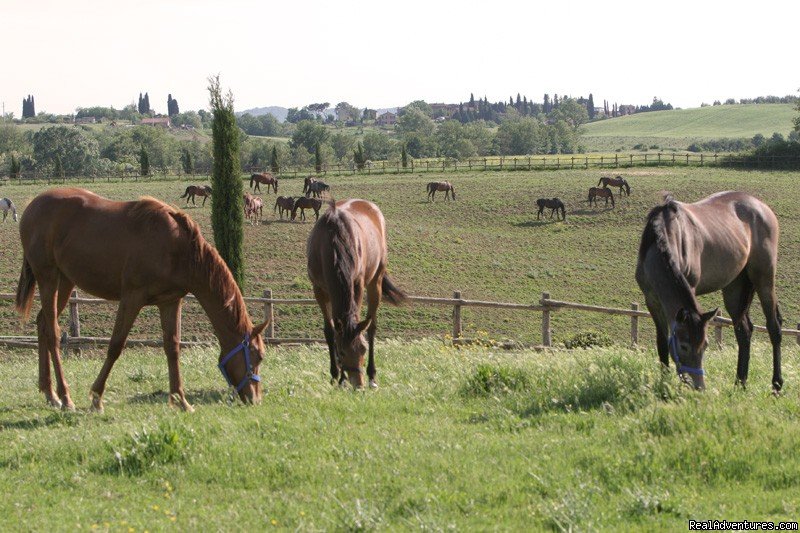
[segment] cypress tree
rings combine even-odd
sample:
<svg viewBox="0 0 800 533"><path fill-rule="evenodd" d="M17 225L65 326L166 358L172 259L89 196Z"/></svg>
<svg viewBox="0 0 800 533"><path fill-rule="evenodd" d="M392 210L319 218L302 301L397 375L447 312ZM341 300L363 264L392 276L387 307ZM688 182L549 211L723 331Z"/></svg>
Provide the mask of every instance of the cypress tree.
<svg viewBox="0 0 800 533"><path fill-rule="evenodd" d="M407 153L405 144L403 144L401 148L401 162L402 168L407 168L408 161L407 157Z"/></svg>
<svg viewBox="0 0 800 533"><path fill-rule="evenodd" d="M19 179L20 175L21 166L20 162L12 152L10 163L10 177L13 179Z"/></svg>
<svg viewBox="0 0 800 533"><path fill-rule="evenodd" d="M140 151L140 172L142 176L148 176L150 173L150 169L149 156L144 146L142 144Z"/></svg>
<svg viewBox="0 0 800 533"><path fill-rule="evenodd" d="M217 250L230 269L239 287L243 289L244 281L243 228L244 219L243 210L243 187L241 176L239 149L240 145L239 131L234 113L233 96L231 92L223 96L218 75L209 78L209 88L211 109L213 113L212 129L213 145L213 161L212 184L213 191L211 216L214 239Z"/></svg>
<svg viewBox="0 0 800 533"><path fill-rule="evenodd" d="M147 92L146 92L144 97L143 104L144 113L150 113L151 110L149 100L149 96Z"/></svg>
<svg viewBox="0 0 800 533"><path fill-rule="evenodd" d="M187 148L184 148L181 157L181 161L184 173L188 175L193 175L193 161L191 153Z"/></svg>
<svg viewBox="0 0 800 533"><path fill-rule="evenodd" d="M363 146L360 141L357 146L356 150L354 150L354 162L358 170L363 170L365 163L365 159L363 151Z"/></svg>
<svg viewBox="0 0 800 533"><path fill-rule="evenodd" d="M139 95L137 107L137 110L139 114L143 114L144 113L143 108L143 98L141 93L140 91Z"/></svg>
<svg viewBox="0 0 800 533"><path fill-rule="evenodd" d="M54 177L59 178L64 178L64 173L63 164L60 155L57 154L54 163Z"/></svg>
<svg viewBox="0 0 800 533"><path fill-rule="evenodd" d="M592 92L591 94L590 92L587 103L587 110L590 121L591 120L595 118L595 109Z"/></svg>
<svg viewBox="0 0 800 533"><path fill-rule="evenodd" d="M278 156L277 148L274 144L273 146L270 159L270 169L273 174L279 174L280 168Z"/></svg>
<svg viewBox="0 0 800 533"><path fill-rule="evenodd" d="M323 164L320 144L318 141L315 145L315 169L317 173L321 173Z"/></svg>

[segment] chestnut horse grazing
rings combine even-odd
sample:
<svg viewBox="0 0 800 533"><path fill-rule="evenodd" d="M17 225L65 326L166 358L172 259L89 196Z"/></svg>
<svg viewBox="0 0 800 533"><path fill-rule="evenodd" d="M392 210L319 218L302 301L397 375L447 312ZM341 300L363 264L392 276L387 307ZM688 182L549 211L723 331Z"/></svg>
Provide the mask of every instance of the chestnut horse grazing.
<svg viewBox="0 0 800 533"><path fill-rule="evenodd" d="M597 197L605 198L605 204L607 207L610 198L611 202L612 208L615 207L614 197L611 189L606 188L590 187L588 195L588 200L590 207L593 202L596 207L597 205Z"/></svg>
<svg viewBox="0 0 800 533"><path fill-rule="evenodd" d="M748 314L754 293L758 293L773 348L773 365L772 386L776 393L782 388L781 363L781 315L778 308L775 290L779 226L775 215L769 207L756 198L741 192L720 192L695 203L685 204L667 197L664 204L656 207L649 213L639 248L636 277L656 326L658 356L666 368L671 355L680 376L689 375L695 388L704 389L703 355L707 345L706 334L708 325L718 310L702 313L695 296L721 290L725 306L734 324L738 348L737 382L744 386L748 376L751 335L754 327Z"/></svg>
<svg viewBox="0 0 800 533"><path fill-rule="evenodd" d="M560 212L564 220L566 219L565 206L563 202L558 198L547 199L543 198L536 201L537 207L538 205L537 220L538 220L542 214L545 208L551 209L550 219L552 218L554 213Z"/></svg>
<svg viewBox="0 0 800 533"><path fill-rule="evenodd" d="M438 191L445 191L445 198L447 201L452 193L452 199L455 200L456 198L454 188L448 181L443 182L428 182L427 187L428 201L433 201L435 198L435 193Z"/></svg>
<svg viewBox="0 0 800 533"><path fill-rule="evenodd" d="M194 294L210 319L221 348L219 367L229 384L235 387L241 400L248 403L260 400L261 390L258 370L265 350L261 335L267 323L253 326L241 293L230 271L216 250L202 236L196 223L185 214L155 199L149 198L128 202L111 201L86 190L74 188L61 188L42 193L31 201L20 224L24 259L16 296L16 308L23 318L28 317L34 298L34 288L38 284L42 307L37 317L39 361L39 387L50 404L71 411L74 407L64 375L59 348L58 315L64 310L74 286L101 298L120 301L105 363L91 388L92 410L103 411L102 398L110 371L123 349L132 325L143 305L156 305L160 310L164 347L168 363L170 392L169 403L191 411L185 396L179 369L180 337L180 310L183 297L190 292ZM48 357L52 360L57 382L57 395L53 391Z"/></svg>
<svg viewBox="0 0 800 533"><path fill-rule="evenodd" d="M342 384L346 378L356 389L364 386L363 366L365 354L368 350L367 373L371 389L377 387L374 354L374 339L377 326L377 311L382 297L396 306L406 300L406 295L392 283L386 273L387 253L385 220L380 210L374 203L365 200L353 199L333 203L314 225L307 242L308 274L313 286L315 298L323 313L325 338L329 349L331 382ZM366 287L368 317L360 322L363 292ZM367 330L368 346L362 335Z"/></svg>
<svg viewBox="0 0 800 533"><path fill-rule="evenodd" d="M291 220L295 220L299 208L302 220L306 219L304 212L306 208L312 209L315 213L315 220L319 220L319 212L322 206L322 199L303 197L299 197L294 200L294 205L291 212Z"/></svg>
<svg viewBox="0 0 800 533"><path fill-rule="evenodd" d="M208 186L201 186L190 185L186 189L184 194L179 198L186 198L186 206L191 199L193 205L196 205L195 200L195 196L199 196L203 197L203 202L202 206L204 207L207 198L212 196L212 188Z"/></svg>
<svg viewBox="0 0 800 533"><path fill-rule="evenodd" d="M250 180L250 187L253 188L254 186L254 192L260 192L260 184L267 184L267 192L268 194L271 186L277 195L278 185L278 179L270 173L266 172L267 173L260 173L252 174Z"/></svg>
<svg viewBox="0 0 800 533"><path fill-rule="evenodd" d="M598 183L598 186L602 185L604 188L610 186L608 185L619 187L619 194L621 195L626 194L624 195L630 196L631 189L627 181L623 177L618 175L614 178L606 177L601 177Z"/></svg>
<svg viewBox="0 0 800 533"><path fill-rule="evenodd" d="M276 200L273 212L279 211L280 217L282 221L284 212L285 211L287 215L287 219L294 207L294 199L291 197L283 196L279 196Z"/></svg>

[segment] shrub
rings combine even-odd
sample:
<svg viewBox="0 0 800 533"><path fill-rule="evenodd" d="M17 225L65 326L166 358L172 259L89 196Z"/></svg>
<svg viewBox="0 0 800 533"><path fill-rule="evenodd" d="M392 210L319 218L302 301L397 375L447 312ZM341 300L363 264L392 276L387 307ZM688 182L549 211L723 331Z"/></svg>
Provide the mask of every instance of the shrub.
<svg viewBox="0 0 800 533"><path fill-rule="evenodd" d="M563 343L567 349L580 348L585 349L595 347L607 347L613 344L611 337L606 333L594 331L585 331L575 335Z"/></svg>
<svg viewBox="0 0 800 533"><path fill-rule="evenodd" d="M530 382L529 376L522 370L509 367L497 366L487 364L483 364L478 366L475 372L468 380L463 389L464 396L483 397L491 396L495 394L503 394L514 391L519 391L528 390Z"/></svg>
<svg viewBox="0 0 800 533"><path fill-rule="evenodd" d="M175 427L170 424L163 424L154 431L144 429L140 432L134 432L121 447L113 449L114 460L108 471L115 474L136 476L155 466L182 461L185 457L191 434L183 428Z"/></svg>

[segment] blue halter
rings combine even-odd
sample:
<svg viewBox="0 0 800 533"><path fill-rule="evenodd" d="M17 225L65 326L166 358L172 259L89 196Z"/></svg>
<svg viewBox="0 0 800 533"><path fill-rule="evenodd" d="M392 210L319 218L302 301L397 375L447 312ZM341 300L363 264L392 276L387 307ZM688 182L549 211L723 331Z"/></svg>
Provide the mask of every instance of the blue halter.
<svg viewBox="0 0 800 533"><path fill-rule="evenodd" d="M220 361L218 365L221 372L230 386L236 388L237 394L250 381L257 382L261 381L260 376L254 373L250 358L250 350L249 346L250 340L250 333L246 332L243 342L238 345L234 348L224 357ZM247 373L238 385L235 385L224 367L240 350L244 352L244 357Z"/></svg>
<svg viewBox="0 0 800 533"><path fill-rule="evenodd" d="M686 373L703 376L705 373L704 369L700 368L686 366L681 364L678 354L678 342L676 332L677 322L673 321L671 329L671 333L668 340L669 351L675 363L678 375Z"/></svg>

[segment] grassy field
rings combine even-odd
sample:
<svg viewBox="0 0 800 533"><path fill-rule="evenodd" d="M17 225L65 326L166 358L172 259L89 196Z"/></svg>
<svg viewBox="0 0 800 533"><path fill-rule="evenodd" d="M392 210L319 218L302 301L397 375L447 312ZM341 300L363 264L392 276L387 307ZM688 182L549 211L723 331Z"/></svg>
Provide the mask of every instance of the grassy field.
<svg viewBox="0 0 800 533"><path fill-rule="evenodd" d="M791 104L750 104L738 105L711 106L699 108L642 113L591 123L583 126L583 144L591 151L602 151L618 149L629 150L635 145L642 144L647 148L654 145L664 149L676 149L685 150L692 142L724 138L753 138L757 133L769 138L775 131L785 136L792 130L793 121L797 114L796 107Z"/></svg>
<svg viewBox="0 0 800 533"><path fill-rule="evenodd" d="M328 385L326 354L321 348L269 350L262 372L268 392L259 407L228 406L214 350L188 350L182 358L186 388L197 412L187 415L166 407L167 376L163 353L131 349L122 356L110 377L105 415L89 415L86 393L102 362L95 357L69 357L65 365L79 411L64 414L46 408L35 386L33 354L0 351L0 486L7 487L0 502L0 530L15 531L362 530L685 530L689 519L796 520L800 509L800 463L795 452L800 435L800 402L797 392L796 346L787 347L786 394L780 398L769 397L769 345L755 343L750 386L745 392L732 386L736 354L730 349L715 352L708 360L709 389L702 395L678 386L674 375L659 372L653 350L606 349L546 352L499 352L484 348L454 349L438 341L388 342L378 344L380 389L360 394Z"/></svg>
<svg viewBox="0 0 800 533"><path fill-rule="evenodd" d="M363 197L379 203L388 221L390 271L398 285L412 294L447 297L459 289L465 298L526 303L537 302L545 290L555 299L626 308L633 302L644 303L633 277L640 234L647 211L660 200L662 190L671 190L680 200L693 201L720 190L741 189L758 194L774 208L782 225L778 291L787 325L795 325L800 317L800 247L800 203L793 173L724 171L714 169L656 168L623 172L634 190L630 198L620 199L615 209L591 208L585 203L585 190L598 183L599 171L509 172L484 172L389 176L352 176L329 179L336 198ZM280 222L271 212L274 195L266 196L269 214L262 225L245 227L246 295L259 296L267 287L280 297L311 297L305 269L305 242L313 222ZM464 335L475 338L540 342L540 314L464 308ZM385 305L380 312L379 337L420 338L450 332L452 308L416 306L397 309ZM559 344L580 331L600 328L625 345L629 329L628 319L567 311L553 313L553 340ZM185 182L102 183L84 185L111 198L132 199L147 193L179 205ZM22 259L17 225L9 220L0 225L0 292L14 292ZM315 307L277 306L277 336L309 336L321 339L320 315ZM112 307L81 308L83 335L109 335L113 320ZM567 221L536 220L534 199L554 196L562 198L567 206ZM212 338L208 322L197 306L187 306L184 328L185 338ZM425 182L445 178L454 183L459 199L454 202L426 202ZM10 197L22 208L47 184L0 186L0 195ZM9 302L0 304L1 334L34 334L31 322L21 329ZM133 337L158 338L158 315L150 309L135 323ZM210 207L186 209L211 239ZM300 180L282 180L280 194L299 194L303 185ZM702 299L703 306L712 308L722 303L719 293ZM644 340L652 334L652 324L643 320L641 329ZM754 310L754 321L763 323L759 309ZM250 311L260 316L263 311L255 305Z"/></svg>

